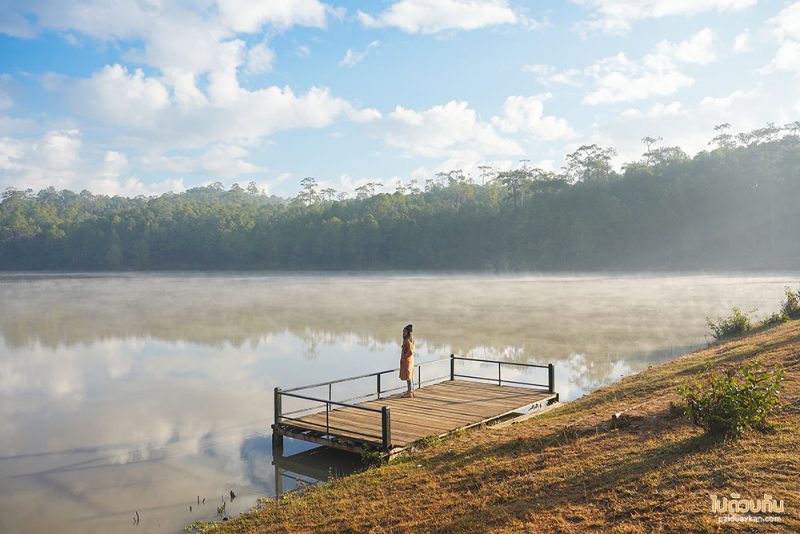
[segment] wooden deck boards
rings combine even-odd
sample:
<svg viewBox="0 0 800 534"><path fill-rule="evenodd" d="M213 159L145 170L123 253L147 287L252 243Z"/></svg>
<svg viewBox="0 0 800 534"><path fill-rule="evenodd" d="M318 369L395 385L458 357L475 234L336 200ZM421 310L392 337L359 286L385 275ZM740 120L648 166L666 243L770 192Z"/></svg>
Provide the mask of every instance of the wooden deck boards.
<svg viewBox="0 0 800 534"><path fill-rule="evenodd" d="M431 435L441 436L461 428L472 426L497 418L538 403L544 404L555 399L557 395L543 390L463 380L451 380L417 389L413 398L403 398L397 395L361 403L358 405L378 409L387 405L391 410L392 449L402 449ZM377 446L381 445L381 414L343 406L327 413L327 423L330 429L329 435ZM323 412L284 422L295 431L309 430L326 433L326 413Z"/></svg>

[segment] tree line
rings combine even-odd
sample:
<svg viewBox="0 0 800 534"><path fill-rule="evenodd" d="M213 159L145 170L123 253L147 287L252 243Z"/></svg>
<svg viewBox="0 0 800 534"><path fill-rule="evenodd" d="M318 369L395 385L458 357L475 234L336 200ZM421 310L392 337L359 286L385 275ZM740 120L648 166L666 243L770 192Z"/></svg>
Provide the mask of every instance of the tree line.
<svg viewBox="0 0 800 534"><path fill-rule="evenodd" d="M532 167L524 160L517 169L499 171L484 165L478 177L456 170L431 177L423 183L399 184L393 193L378 192L381 184L372 181L360 187L352 197L319 186L314 178L304 178L296 198L281 198L264 194L253 184L226 189L219 183L155 197L113 197L50 188L39 191L6 189L0 203L0 270L150 270L173 269L350 270L474 270L497 271L532 270L689 270L796 269L800 264L800 121L783 126L773 125L734 135L729 124L717 125L708 149L690 157L678 146L663 146L661 138L645 137L642 158L625 164L619 172L612 168L613 149L587 144L567 156L559 173Z"/></svg>

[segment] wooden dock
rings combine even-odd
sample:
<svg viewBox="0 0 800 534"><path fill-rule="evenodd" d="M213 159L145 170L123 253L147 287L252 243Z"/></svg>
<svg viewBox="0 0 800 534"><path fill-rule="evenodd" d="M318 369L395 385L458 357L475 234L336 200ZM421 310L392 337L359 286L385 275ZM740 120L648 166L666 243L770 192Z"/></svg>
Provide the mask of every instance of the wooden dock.
<svg viewBox="0 0 800 534"><path fill-rule="evenodd" d="M383 375L397 373L396 369L285 390L275 389L275 423L273 427L273 439L279 446L285 436L354 452L372 449L391 456L430 436L443 436L458 430L493 421L517 413L528 413L558 401L558 395L554 390L554 365L537 365L491 360L464 358L453 356L416 366L414 397L405 398L395 391L405 390L405 386L387 391L380 389ZM347 389L347 382L375 379L376 387L373 392L339 401L332 398L332 385ZM547 370L547 384L503 379L503 369L508 367ZM448 362L451 373L422 381L422 369L440 367ZM305 402L308 406L299 410L283 411L284 398L294 398ZM497 369L496 375L463 374L476 364ZM313 397L299 391L327 388L328 398Z"/></svg>

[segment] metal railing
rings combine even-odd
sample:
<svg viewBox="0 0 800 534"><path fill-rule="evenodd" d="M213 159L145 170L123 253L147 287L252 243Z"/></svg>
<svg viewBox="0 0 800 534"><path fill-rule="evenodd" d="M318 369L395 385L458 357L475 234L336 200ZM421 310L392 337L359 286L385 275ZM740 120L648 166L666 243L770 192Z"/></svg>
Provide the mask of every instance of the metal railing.
<svg viewBox="0 0 800 534"><path fill-rule="evenodd" d="M457 357L451 354L451 380L458 378L466 378L478 380L496 381L498 386L504 383L510 384L541 387L546 388L549 393L554 393L554 364L545 365L521 363L496 360ZM518 381L511 380L502 378L503 365L528 368L540 368L548 370L548 383L546 384ZM472 362L479 362L493 364L497 364L497 378L458 374L455 373L455 360L460 360Z"/></svg>
<svg viewBox="0 0 800 534"><path fill-rule="evenodd" d="M286 389L275 387L274 392L274 418L276 427L286 420L290 425L292 421L302 422L303 426L320 426L320 432L324 428L324 434L330 436L332 431L340 430L353 435L380 440L384 450L391 449L391 408L385 405L380 408L367 407L354 402L373 397L380 401L382 395L404 389L406 385L382 390L382 376L391 373L397 373L399 368L387 370ZM542 365L483 359L460 357L451 354L449 358L443 358L415 365L417 375L416 388L420 389L425 384L460 378L496 382L498 386L509 384L547 388L548 393L554 393L554 364ZM330 413L334 406L341 408L352 408L369 413L379 413L381 417L381 435L371 434L348 428L343 428L330 425ZM376 389L372 392L339 401L332 400L332 385L362 379L375 377ZM325 425L290 416L314 410L321 411L322 407L308 407L286 412L282 408L283 397L290 397L324 405L326 420ZM503 366L511 366L519 368L537 368L548 369L548 384L511 380L502 376ZM497 378L456 373L456 361L497 364ZM450 361L449 374L422 380L422 367ZM328 399L298 394L299 391L324 387L328 387Z"/></svg>

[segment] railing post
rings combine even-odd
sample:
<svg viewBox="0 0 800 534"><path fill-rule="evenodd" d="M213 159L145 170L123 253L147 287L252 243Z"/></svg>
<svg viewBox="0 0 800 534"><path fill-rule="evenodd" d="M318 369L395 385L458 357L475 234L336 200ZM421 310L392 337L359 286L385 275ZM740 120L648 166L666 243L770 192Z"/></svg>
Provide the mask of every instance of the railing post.
<svg viewBox="0 0 800 534"><path fill-rule="evenodd" d="M382 412L382 433L383 447L385 451L389 451L391 447L391 427L390 412L390 408L384 405L381 410Z"/></svg>
<svg viewBox="0 0 800 534"><path fill-rule="evenodd" d="M377 399L380 399L381 391L381 374L379 373L377 373Z"/></svg>
<svg viewBox="0 0 800 534"><path fill-rule="evenodd" d="M454 354L451 353L450 358L450 379L452 382L455 378L455 358Z"/></svg>
<svg viewBox="0 0 800 534"><path fill-rule="evenodd" d="M281 389L278 387L274 387L274 419L272 439L274 446L283 447L283 436L278 433L280 421L282 414L282 406Z"/></svg>
<svg viewBox="0 0 800 534"><path fill-rule="evenodd" d="M550 393L554 393L555 391L554 376L554 366L552 363L548 364L548 392Z"/></svg>
<svg viewBox="0 0 800 534"><path fill-rule="evenodd" d="M422 388L421 387L422 382L421 377L421 365L419 365L417 366L418 374L418 389Z"/></svg>
<svg viewBox="0 0 800 534"><path fill-rule="evenodd" d="M501 379L501 375L502 363L498 361L498 386L501 386L502 381Z"/></svg>

